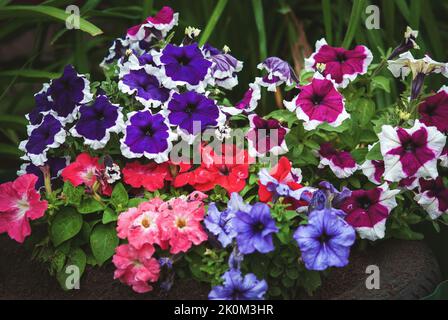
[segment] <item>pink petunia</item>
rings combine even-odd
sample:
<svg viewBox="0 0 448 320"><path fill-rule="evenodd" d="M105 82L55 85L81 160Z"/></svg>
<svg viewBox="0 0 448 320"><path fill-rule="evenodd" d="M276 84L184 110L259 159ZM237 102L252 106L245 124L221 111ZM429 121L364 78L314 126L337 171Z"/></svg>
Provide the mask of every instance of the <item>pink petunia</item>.
<svg viewBox="0 0 448 320"><path fill-rule="evenodd" d="M198 200L191 200L191 197L187 198L181 198L175 198L164 204L165 209L161 226L164 240L169 241L170 249L170 253L175 254L188 251L193 244L198 245L209 238L204 231L201 222L204 218L204 204Z"/></svg>
<svg viewBox="0 0 448 320"><path fill-rule="evenodd" d="M307 59L305 59L305 69L313 71L318 70L320 65L324 66L323 76L330 76L335 81L337 85L344 88L359 75L365 74L374 57L371 52L367 47L360 45L351 50L349 50L339 47L333 47L327 44L324 38L316 42L316 51Z"/></svg>
<svg viewBox="0 0 448 320"><path fill-rule="evenodd" d="M169 169L169 165L167 162L159 164L154 162L146 164L141 164L138 162L131 162L133 163L128 163L122 171L125 183L135 188L139 188L142 187L151 192L158 190L164 187L165 180L170 179L171 175Z"/></svg>
<svg viewBox="0 0 448 320"><path fill-rule="evenodd" d="M420 116L420 121L428 126L434 126L440 131L444 133L448 133L448 87L445 86L439 90L438 93L427 98L419 105L418 109Z"/></svg>
<svg viewBox="0 0 448 320"><path fill-rule="evenodd" d="M386 221L392 209L397 206L395 196L401 191L397 190L389 190L387 183L386 183L372 190L357 190L352 192L351 196L342 202L341 209L348 214L345 219L350 225L354 227L362 239L368 239L372 241L384 238L385 235Z"/></svg>
<svg viewBox="0 0 448 320"><path fill-rule="evenodd" d="M138 250L130 245L126 244L116 248L116 252L112 260L116 268L117 268L114 273L114 279L118 279L123 283L131 286L134 291L139 293L143 293L151 291L152 287L148 282L154 283L159 279L160 271L160 266L158 260L152 257L155 250L153 246L147 244Z"/></svg>
<svg viewBox="0 0 448 320"><path fill-rule="evenodd" d="M362 164L360 168L365 176L373 183L379 185L382 183L382 178L384 174L384 161L382 160L367 160Z"/></svg>
<svg viewBox="0 0 448 320"><path fill-rule="evenodd" d="M419 179L419 193L416 194L414 198L427 212L433 220L437 219L439 217L444 214L448 214L448 188L445 187L442 177L438 177L434 180Z"/></svg>
<svg viewBox="0 0 448 320"><path fill-rule="evenodd" d="M385 172L384 176L385 180L393 182L406 178L412 177L421 178L431 178L435 179L438 175L437 166L437 160L441 154L446 142L446 137L434 127L429 127L416 120L414 126L408 130L400 127L394 128L389 125L384 125L379 135L381 151L384 158L385 168Z"/></svg>
<svg viewBox="0 0 448 320"><path fill-rule="evenodd" d="M141 24L132 27L128 29L127 33L127 37L132 40L139 41L144 40L148 42L154 38L158 39L165 38L168 33L178 22L178 13L174 13L173 9L167 6L165 6L154 16L149 17Z"/></svg>
<svg viewBox="0 0 448 320"><path fill-rule="evenodd" d="M346 151L339 151L334 148L330 143L322 143L318 152L320 157L319 169L328 165L337 178L346 178L350 176L357 170L358 170L358 166L350 153Z"/></svg>
<svg viewBox="0 0 448 320"><path fill-rule="evenodd" d="M38 180L37 176L33 174L26 174L19 177L14 182L7 182L0 185L0 233L8 233L8 236L20 243L24 242L25 238L31 234L31 229L29 220L35 220L43 217L48 206L48 202L40 199L40 194L36 191L35 186Z"/></svg>
<svg viewBox="0 0 448 320"><path fill-rule="evenodd" d="M445 146L439 159L441 160L440 165L443 167L448 168L448 147L446 146Z"/></svg>
<svg viewBox="0 0 448 320"><path fill-rule="evenodd" d="M97 177L99 176L100 172L104 170L104 165L99 163L99 158L90 156L88 153L82 153L77 156L76 160L65 168L62 172L62 176L64 181L70 181L74 186L78 186L83 184L89 187L93 187L94 183L98 181Z"/></svg>
<svg viewBox="0 0 448 320"><path fill-rule="evenodd" d="M304 121L304 128L307 130L312 130L322 123L328 123L330 126L337 127L350 116L345 109L344 97L337 90L334 85L333 81L323 78L319 75L317 75L312 79L311 83L302 87L300 92L291 102L284 101L285 107L289 110L293 112L295 111L299 119Z"/></svg>
<svg viewBox="0 0 448 320"><path fill-rule="evenodd" d="M272 155L280 155L289 151L286 143L285 136L290 130L282 125L277 119L270 119L266 120L254 114L249 116L250 129L247 134L246 137L248 141L249 153L252 157L259 156L263 156L270 152Z"/></svg>

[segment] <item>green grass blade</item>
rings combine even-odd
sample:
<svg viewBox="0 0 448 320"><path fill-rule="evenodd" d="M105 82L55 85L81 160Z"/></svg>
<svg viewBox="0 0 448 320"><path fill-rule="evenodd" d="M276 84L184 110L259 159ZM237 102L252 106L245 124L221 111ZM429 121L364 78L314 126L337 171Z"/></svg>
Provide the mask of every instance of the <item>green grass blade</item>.
<svg viewBox="0 0 448 320"><path fill-rule="evenodd" d="M142 21L146 19L149 15L150 16L153 6L153 0L142 0L142 14L141 18Z"/></svg>
<svg viewBox="0 0 448 320"><path fill-rule="evenodd" d="M332 23L331 7L330 0L322 0L322 8L324 25L326 36L326 40L329 44L333 44Z"/></svg>
<svg viewBox="0 0 448 320"><path fill-rule="evenodd" d="M395 2L401 13L410 25L411 21L411 15L410 10L405 0L395 0Z"/></svg>
<svg viewBox="0 0 448 320"><path fill-rule="evenodd" d="M266 58L268 54L267 51L267 47L266 30L264 20L264 14L263 5L261 0L252 0L252 3L254 12L255 20L259 38L259 48L260 60L262 61Z"/></svg>
<svg viewBox="0 0 448 320"><path fill-rule="evenodd" d="M355 34L360 22L362 14L364 11L366 6L365 5L366 1L364 0L354 0L350 17L349 23L345 37L343 41L342 46L348 49L350 46L354 38Z"/></svg>
<svg viewBox="0 0 448 320"><path fill-rule="evenodd" d="M48 6L36 5L28 5L30 6L22 5L14 5L12 6L0 7L0 14L5 15L9 18L15 13L24 13L40 15L45 15L64 22L65 23L66 19L71 15L58 8ZM95 36L99 35L103 33L103 31L93 24L86 20L80 17L80 29L85 32L89 33L90 35Z"/></svg>
<svg viewBox="0 0 448 320"><path fill-rule="evenodd" d="M417 29L419 29L421 13L422 1L418 0L413 0L411 1L410 10L410 18L411 22L410 23L412 28Z"/></svg>
<svg viewBox="0 0 448 320"><path fill-rule="evenodd" d="M434 14L432 4L428 1L424 1L422 11L422 17L427 33L430 42L435 56L437 59L441 59L445 56L444 43L441 37L440 26Z"/></svg>
<svg viewBox="0 0 448 320"><path fill-rule="evenodd" d="M59 73L49 72L40 70L28 69L19 69L15 70L6 70L0 71L0 77L3 76L8 77L13 76L17 76L27 78L51 79L59 77L60 75Z"/></svg>
<svg viewBox="0 0 448 320"><path fill-rule="evenodd" d="M203 45L207 42L213 31L226 6L228 2L228 0L219 0L215 7L211 16L200 38L199 45Z"/></svg>

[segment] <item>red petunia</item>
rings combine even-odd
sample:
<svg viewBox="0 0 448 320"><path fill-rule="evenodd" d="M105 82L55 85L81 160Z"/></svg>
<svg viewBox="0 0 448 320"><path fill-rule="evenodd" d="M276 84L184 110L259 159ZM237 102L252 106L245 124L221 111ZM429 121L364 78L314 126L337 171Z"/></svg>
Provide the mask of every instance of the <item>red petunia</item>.
<svg viewBox="0 0 448 320"><path fill-rule="evenodd" d="M171 180L170 166L168 162L166 162L159 164L153 162L146 164L142 164L136 161L137 162L128 163L122 171L125 183L135 188L139 188L142 187L151 192L158 190L163 188L165 184L165 180Z"/></svg>

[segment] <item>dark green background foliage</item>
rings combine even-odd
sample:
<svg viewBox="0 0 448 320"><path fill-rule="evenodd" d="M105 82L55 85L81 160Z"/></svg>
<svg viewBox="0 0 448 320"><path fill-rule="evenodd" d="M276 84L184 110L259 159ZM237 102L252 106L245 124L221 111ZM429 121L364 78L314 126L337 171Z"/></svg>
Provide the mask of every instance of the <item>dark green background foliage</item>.
<svg viewBox="0 0 448 320"><path fill-rule="evenodd" d="M203 30L201 40L208 40L216 47L229 46L236 57L244 62L244 68L239 77L241 85L229 94L232 99L238 99L257 74L256 65L267 56L278 56L290 62L299 73L303 65L303 59L313 51L315 41L323 37L332 45L350 47L356 44L365 44L373 51L376 63L401 41L407 24L420 31L418 42L421 48L420 54L428 53L437 61L447 61L448 23L448 1L444 0L214 0L97 0L77 1L73 0L21 1L0 0L0 182L13 179L20 163L17 145L24 138L26 122L24 116L34 105L33 95L41 89L42 83L58 76L65 65L72 63L80 73L90 73L92 80L101 80L103 76L99 64L105 55L112 40L125 34L127 28L136 24L165 5L173 7L180 15L179 26L176 30L175 40L181 40L185 26L195 26ZM448 243L448 231L446 227L438 234L427 237L438 253L444 269L448 271L447 251ZM81 9L81 30L66 30L65 25L65 7L76 3ZM389 90L380 90L375 97L376 104L387 106L393 104L401 91L400 82L396 81ZM368 4L376 4L380 9L380 30L367 30L364 24L366 16L365 9ZM283 92L283 97L271 95L264 98L259 111L266 114L277 109L281 98L290 98L291 93ZM435 75L428 84L430 90L436 90L441 86L443 79ZM432 232L433 226L421 227Z"/></svg>

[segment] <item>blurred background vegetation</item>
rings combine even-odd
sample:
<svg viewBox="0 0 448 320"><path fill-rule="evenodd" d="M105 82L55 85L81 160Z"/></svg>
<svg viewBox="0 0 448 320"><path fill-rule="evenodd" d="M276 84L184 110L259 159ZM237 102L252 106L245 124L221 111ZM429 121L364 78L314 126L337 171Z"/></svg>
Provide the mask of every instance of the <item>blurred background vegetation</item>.
<svg viewBox="0 0 448 320"><path fill-rule="evenodd" d="M298 72L302 69L304 56L308 56L314 49L314 42L324 36L331 45L350 47L356 44L365 44L371 49L377 63L389 48L395 47L402 39L406 25L421 31L418 40L422 53L429 53L435 60L447 61L448 25L448 1L444 0L219 0L96 0L79 1L71 0L21 1L0 0L0 182L13 178L20 163L17 145L24 137L26 124L24 116L34 105L33 95L42 88L42 83L58 76L65 65L71 63L82 73L90 73L93 80L102 80L102 73L99 65L113 39L124 35L128 27L135 25L165 5L173 7L181 16L175 39L181 40L185 26L196 26L203 30L203 40L208 40L216 47L229 46L235 56L244 62L245 69L240 75L240 86L230 94L232 99L239 99L247 86L257 74L256 65L267 56L278 56L290 62ZM80 7L81 14L81 30L68 30L65 26L65 7L74 4ZM380 8L380 30L369 30L365 28L366 6L374 4ZM447 250L447 230L443 230L444 240L438 235L431 236L431 241L442 259L442 263L448 271ZM391 94L376 97L378 103L391 104L399 93L397 80L391 87ZM274 96L264 100L263 111L267 112L277 108ZM432 90L437 90L442 80L436 77Z"/></svg>

